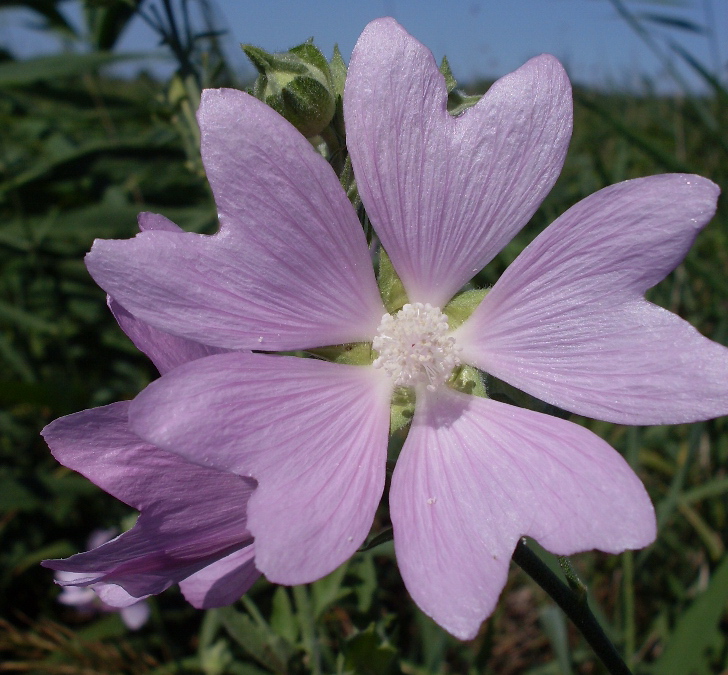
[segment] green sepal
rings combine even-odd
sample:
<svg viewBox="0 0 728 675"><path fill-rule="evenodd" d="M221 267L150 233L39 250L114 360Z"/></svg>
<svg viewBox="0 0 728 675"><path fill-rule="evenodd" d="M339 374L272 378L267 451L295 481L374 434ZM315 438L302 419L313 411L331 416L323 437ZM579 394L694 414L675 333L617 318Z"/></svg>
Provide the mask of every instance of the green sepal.
<svg viewBox="0 0 728 675"><path fill-rule="evenodd" d="M319 70L326 78L329 84L333 84L328 61L323 54L313 43L312 39L290 49L288 53L296 55L305 63Z"/></svg>
<svg viewBox="0 0 728 675"><path fill-rule="evenodd" d="M342 171L339 177L340 182L347 195L348 199L356 210L362 202L359 196L352 165L350 155L347 154Z"/></svg>
<svg viewBox="0 0 728 675"><path fill-rule="evenodd" d="M283 105L282 110L277 110L305 136L309 138L317 135L327 126L333 116L335 109L335 103L324 85L314 78L299 75L286 85L281 92L281 97Z"/></svg>
<svg viewBox="0 0 728 675"><path fill-rule="evenodd" d="M269 105L290 122L308 139L319 134L330 124L336 110L336 97L334 81L328 62L319 49L309 41L293 48L287 52L271 54L260 48L250 45L241 45L243 50L258 71L259 75L251 91L254 96Z"/></svg>
<svg viewBox="0 0 728 675"><path fill-rule="evenodd" d="M445 80L446 88L448 95L447 109L452 116L456 116L460 114L477 103L481 97L480 95L474 95L470 96L457 89L457 82L453 74L446 56L444 55L439 69Z"/></svg>
<svg viewBox="0 0 728 675"><path fill-rule="evenodd" d="M490 398L517 406L563 419L570 417L571 413L543 401L491 375L487 375L487 389Z"/></svg>
<svg viewBox="0 0 728 675"><path fill-rule="evenodd" d="M335 345L312 349L306 351L310 354L332 362L349 365L371 365L374 359L371 343L350 343L341 345Z"/></svg>
<svg viewBox="0 0 728 675"><path fill-rule="evenodd" d="M393 314L403 307L408 301L407 295L403 285L393 266L389 257L383 249L380 249L379 256L379 271L377 281L384 305L388 313Z"/></svg>
<svg viewBox="0 0 728 675"><path fill-rule="evenodd" d="M479 370L471 366L463 365L456 369L448 381L448 385L452 388L463 393L484 398L488 397L483 376Z"/></svg>
<svg viewBox="0 0 728 675"><path fill-rule="evenodd" d="M455 90L457 86L457 82L454 76L450 67L449 62L446 56L444 55L439 69L441 73L445 79L446 87L448 94L454 90Z"/></svg>
<svg viewBox="0 0 728 675"><path fill-rule="evenodd" d="M488 293L488 289L472 289L463 292L454 297L445 307L442 311L447 316L449 329L453 330L461 325L474 311Z"/></svg>
<svg viewBox="0 0 728 675"><path fill-rule="evenodd" d="M468 95L454 88L448 95L447 109L451 116L457 116L476 104L480 100L481 96L479 95Z"/></svg>
<svg viewBox="0 0 728 675"><path fill-rule="evenodd" d="M334 45L333 56L329 63L329 67L334 87L335 93L343 98L345 84L347 73L347 67L345 62L337 45Z"/></svg>
<svg viewBox="0 0 728 675"><path fill-rule="evenodd" d="M414 390L410 387L400 387L395 390L392 397L390 411L390 435L407 426L411 423L414 414L416 398Z"/></svg>

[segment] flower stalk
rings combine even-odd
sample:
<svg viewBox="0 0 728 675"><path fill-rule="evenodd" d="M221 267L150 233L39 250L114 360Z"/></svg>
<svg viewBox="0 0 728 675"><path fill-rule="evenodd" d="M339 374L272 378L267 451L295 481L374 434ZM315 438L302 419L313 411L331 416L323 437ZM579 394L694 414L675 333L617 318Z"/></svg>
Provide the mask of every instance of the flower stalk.
<svg viewBox="0 0 728 675"><path fill-rule="evenodd" d="M551 597L580 631L604 666L611 675L631 675L631 671L627 666L589 608L588 604L583 597L561 581L527 545L525 539L520 539L511 559L525 572Z"/></svg>

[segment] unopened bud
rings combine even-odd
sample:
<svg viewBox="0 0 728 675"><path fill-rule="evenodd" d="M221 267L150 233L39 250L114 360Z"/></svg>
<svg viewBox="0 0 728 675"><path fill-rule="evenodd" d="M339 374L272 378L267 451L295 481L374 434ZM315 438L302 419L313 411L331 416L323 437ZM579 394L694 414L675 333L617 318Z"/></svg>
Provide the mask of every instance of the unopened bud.
<svg viewBox="0 0 728 675"><path fill-rule="evenodd" d="M252 94L277 111L296 127L303 135L309 138L321 133L331 121L336 109L336 99L334 83L329 64L319 49L309 41L291 49L287 52L271 54L257 47L249 45L241 45L244 51L259 72Z"/></svg>

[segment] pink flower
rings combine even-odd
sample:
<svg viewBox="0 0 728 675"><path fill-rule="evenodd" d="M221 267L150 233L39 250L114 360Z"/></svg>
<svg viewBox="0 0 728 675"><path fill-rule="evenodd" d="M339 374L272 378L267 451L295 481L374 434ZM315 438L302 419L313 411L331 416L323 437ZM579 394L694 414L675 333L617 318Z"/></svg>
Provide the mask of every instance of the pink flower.
<svg viewBox="0 0 728 675"><path fill-rule="evenodd" d="M541 55L496 83L477 105L455 119L447 113L445 83L431 54L390 18L368 25L351 58L344 103L348 143L359 190L368 214L407 291L409 302L396 316L385 316L362 229L333 171L292 126L256 99L234 90L205 91L199 113L203 159L218 208L221 230L214 236L147 231L128 241L97 241L86 261L96 281L137 318L167 333L215 347L258 352L218 354L183 364L150 385L129 407L129 427L148 442L198 463L259 481L248 505L248 526L255 539L255 566L274 582L296 584L321 578L351 556L366 538L383 491L391 397L396 386L412 386L416 399L414 419L391 480L390 505L398 563L409 591L423 610L454 635L470 639L496 604L518 537L530 535L554 553L566 555L594 548L613 553L647 545L655 536L655 514L642 484L618 453L582 426L452 389L446 381L456 363L471 364L561 408L615 422L641 424L688 422L728 413L728 350L703 337L682 319L643 300L643 292L675 268L715 209L718 187L698 176L666 175L628 181L598 192L567 211L523 252L464 323L452 332L442 310L457 291L494 256L531 217L560 173L572 130L571 93L567 77L556 59ZM372 366L363 366L265 353L318 347L340 343L373 343Z"/></svg>
<svg viewBox="0 0 728 675"><path fill-rule="evenodd" d="M129 402L120 402L60 418L49 425L42 432L56 459L64 465L81 473L107 492L142 512L133 528L108 542L98 542L88 551L63 560L44 560L43 565L57 571L56 581L71 592L70 600L79 602L95 592L107 606L129 608L141 598L156 594L178 582L188 602L199 608L215 607L232 603L245 592L260 575L254 564L255 547L246 523L246 504L255 486L255 481L198 465L146 442L132 432L128 423ZM119 324L139 349L149 356L161 373L187 362L222 351L217 349L166 334L138 320L111 299L109 304ZM139 225L142 231L164 231L182 233L179 228L161 216L142 214Z"/></svg>

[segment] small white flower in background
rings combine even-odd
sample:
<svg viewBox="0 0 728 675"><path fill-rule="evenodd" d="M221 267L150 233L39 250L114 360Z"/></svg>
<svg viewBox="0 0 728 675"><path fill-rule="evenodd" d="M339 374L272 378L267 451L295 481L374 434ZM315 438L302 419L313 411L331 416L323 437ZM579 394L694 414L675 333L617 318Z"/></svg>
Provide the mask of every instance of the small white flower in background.
<svg viewBox="0 0 728 675"><path fill-rule="evenodd" d="M150 614L150 607L146 600L134 600L131 604L122 607L109 605L102 598L109 593L117 596L119 592L125 593L122 588L111 584L96 584L92 587L65 586L57 598L58 602L64 605L75 607L79 614L89 616L99 612L119 612L123 623L131 630L138 630L148 621ZM88 550L92 550L113 539L119 533L115 528L96 529L89 536L87 543ZM58 571L54 574L54 578L57 583L67 583L86 576L88 574L65 571Z"/></svg>

